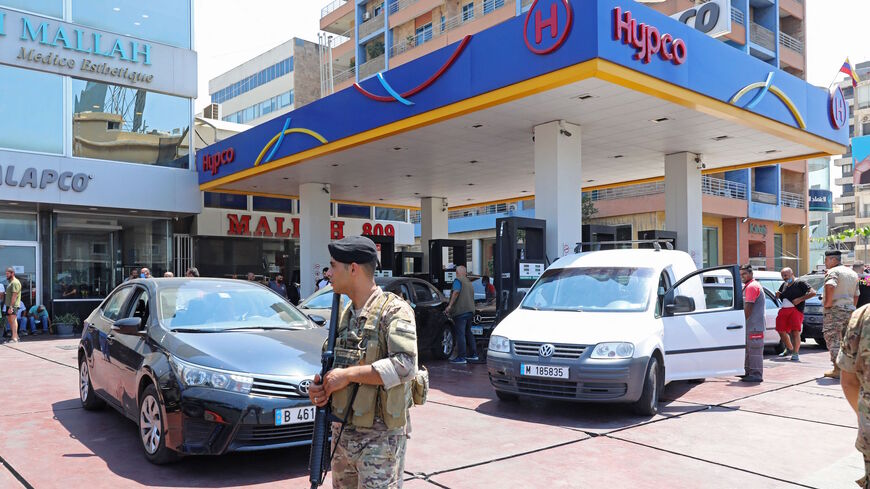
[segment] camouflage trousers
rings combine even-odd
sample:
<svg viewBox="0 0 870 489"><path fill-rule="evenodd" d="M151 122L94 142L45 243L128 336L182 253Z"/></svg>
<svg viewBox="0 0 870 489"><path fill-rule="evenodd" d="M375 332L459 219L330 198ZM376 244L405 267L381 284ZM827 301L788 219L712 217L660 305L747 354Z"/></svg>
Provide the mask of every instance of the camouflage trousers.
<svg viewBox="0 0 870 489"><path fill-rule="evenodd" d="M340 430L340 423L332 423L332 434L334 457L331 465L333 489L350 489L401 488L404 472L404 462L406 446L408 436L401 430L388 430L381 420L376 420L373 428L359 428L349 425L345 428L337 447L334 445Z"/></svg>
<svg viewBox="0 0 870 489"><path fill-rule="evenodd" d="M865 489L870 489L870 458L865 453L864 458L865 472L865 476L855 482L860 488Z"/></svg>
<svg viewBox="0 0 870 489"><path fill-rule="evenodd" d="M823 322L823 335L829 351L832 362L836 365L836 361L845 330L849 322L852 313L855 309L854 306L836 306L824 309Z"/></svg>

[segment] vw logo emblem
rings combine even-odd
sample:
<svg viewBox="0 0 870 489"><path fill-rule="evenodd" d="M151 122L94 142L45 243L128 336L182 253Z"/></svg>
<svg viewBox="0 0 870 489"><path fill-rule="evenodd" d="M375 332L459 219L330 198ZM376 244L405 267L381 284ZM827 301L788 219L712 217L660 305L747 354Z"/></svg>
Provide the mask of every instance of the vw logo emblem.
<svg viewBox="0 0 870 489"><path fill-rule="evenodd" d="M543 344L539 349L539 355L542 357L550 357L554 354L555 350L554 346L551 344Z"/></svg>
<svg viewBox="0 0 870 489"><path fill-rule="evenodd" d="M301 381L298 385L298 389L301 394L306 395L307 395L311 384L311 380L305 380Z"/></svg>

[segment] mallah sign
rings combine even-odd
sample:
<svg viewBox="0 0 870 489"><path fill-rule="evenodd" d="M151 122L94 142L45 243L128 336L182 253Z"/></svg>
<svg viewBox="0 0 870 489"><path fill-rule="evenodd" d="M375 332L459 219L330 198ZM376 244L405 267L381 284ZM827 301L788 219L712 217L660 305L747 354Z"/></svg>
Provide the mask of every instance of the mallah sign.
<svg viewBox="0 0 870 489"><path fill-rule="evenodd" d="M188 97L196 97L196 80L194 76L176 77L173 73L184 72L185 66L196 65L196 52L95 30L45 17L0 8L0 63L9 65L150 90Z"/></svg>

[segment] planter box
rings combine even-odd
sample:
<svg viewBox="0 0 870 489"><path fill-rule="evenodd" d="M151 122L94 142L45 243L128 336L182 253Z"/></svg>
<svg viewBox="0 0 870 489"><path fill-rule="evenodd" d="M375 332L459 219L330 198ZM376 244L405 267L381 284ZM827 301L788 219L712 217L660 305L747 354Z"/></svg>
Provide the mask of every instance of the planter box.
<svg viewBox="0 0 870 489"><path fill-rule="evenodd" d="M57 333L58 336L74 336L74 330L75 326L73 324L63 323L56 323L53 325Z"/></svg>

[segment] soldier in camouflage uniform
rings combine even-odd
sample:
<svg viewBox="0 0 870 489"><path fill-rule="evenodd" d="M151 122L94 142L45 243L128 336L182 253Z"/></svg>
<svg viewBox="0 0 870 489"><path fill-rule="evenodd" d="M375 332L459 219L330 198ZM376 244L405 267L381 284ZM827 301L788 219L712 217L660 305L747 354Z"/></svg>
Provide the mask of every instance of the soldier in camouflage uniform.
<svg viewBox="0 0 870 489"><path fill-rule="evenodd" d="M825 277L825 281L823 297L824 304L823 327L823 334L834 366L833 370L825 373L824 377L840 378L840 370L837 364L837 357L844 330L849 321L859 296L858 281L858 275L850 268L842 265L840 251L835 250L825 252L825 264L828 271Z"/></svg>
<svg viewBox="0 0 870 489"><path fill-rule="evenodd" d="M865 471L865 477L856 482L864 489L870 489L870 426L870 310L868 305L860 308L852 315L845 333L845 337L838 354L837 363L841 371L840 377L842 389L849 403L856 412L858 419L858 434L855 446L864 455Z"/></svg>
<svg viewBox="0 0 870 489"><path fill-rule="evenodd" d="M333 423L332 436L334 458L332 462L332 480L334 488L402 488L405 449L410 427L408 408L412 405L411 386L417 372L417 345L414 313L410 305L394 294L384 292L375 284L373 275L377 260L376 246L369 238L349 237L329 244L331 281L335 292L345 294L352 300L338 318L335 351L335 368L328 373L323 381L317 376L309 391L310 400L319 408L331 400L334 416L347 421L342 431L342 423Z"/></svg>

